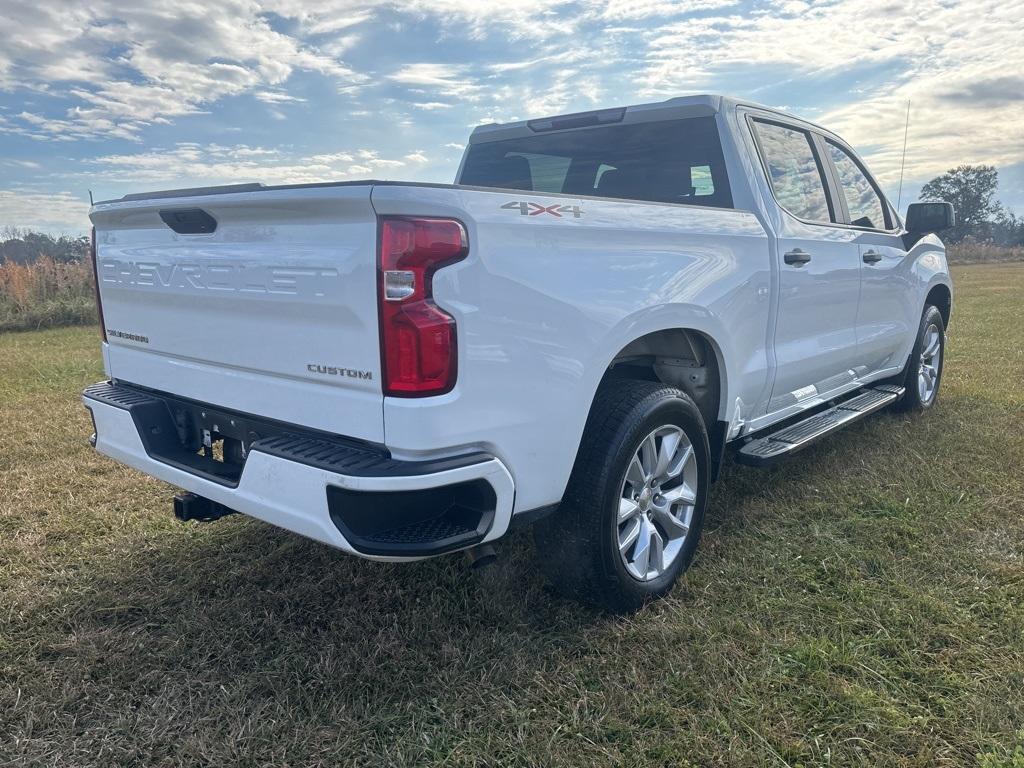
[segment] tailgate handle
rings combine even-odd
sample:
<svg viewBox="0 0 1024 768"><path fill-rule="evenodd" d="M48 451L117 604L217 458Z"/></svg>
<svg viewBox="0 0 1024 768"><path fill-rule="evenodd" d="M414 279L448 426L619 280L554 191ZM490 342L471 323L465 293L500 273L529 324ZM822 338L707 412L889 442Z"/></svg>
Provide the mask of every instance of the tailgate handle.
<svg viewBox="0 0 1024 768"><path fill-rule="evenodd" d="M206 234L214 232L217 227L217 221L208 213L204 210L199 208L191 208L187 209L167 209L159 211L159 216L167 226L177 233L182 234Z"/></svg>

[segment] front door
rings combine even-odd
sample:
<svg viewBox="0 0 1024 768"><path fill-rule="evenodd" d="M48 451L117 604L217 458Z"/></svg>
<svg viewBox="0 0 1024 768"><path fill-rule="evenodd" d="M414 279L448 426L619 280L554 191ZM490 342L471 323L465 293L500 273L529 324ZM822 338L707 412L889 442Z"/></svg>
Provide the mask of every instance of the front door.
<svg viewBox="0 0 1024 768"><path fill-rule="evenodd" d="M857 367L857 318L860 289L860 257L856 231L837 225L838 216L827 191L823 159L819 156L820 146L808 130L774 121L757 119L753 120L758 147L776 200L782 210L777 226L777 254L779 273L779 302L774 345L776 372L768 413L801 407L853 383L864 372Z"/></svg>
<svg viewBox="0 0 1024 768"><path fill-rule="evenodd" d="M904 365L917 328L920 309L907 299L915 293L905 248L895 215L862 163L849 149L826 137L823 143L842 197L843 218L850 227L855 228L861 261L861 288L857 322L858 354L869 375L891 373Z"/></svg>

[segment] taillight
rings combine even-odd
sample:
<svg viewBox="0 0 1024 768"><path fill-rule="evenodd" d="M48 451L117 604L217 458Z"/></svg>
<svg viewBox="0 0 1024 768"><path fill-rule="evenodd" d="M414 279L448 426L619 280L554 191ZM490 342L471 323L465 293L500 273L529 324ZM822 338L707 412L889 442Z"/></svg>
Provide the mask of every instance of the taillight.
<svg viewBox="0 0 1024 768"><path fill-rule="evenodd" d="M466 231L460 222L449 219L382 217L380 221L379 256L379 309L383 389L388 396L415 397L441 394L451 390L455 383L457 368L456 325L454 318L435 305L432 298L432 278L437 269L463 259L468 253Z"/></svg>
<svg viewBox="0 0 1024 768"><path fill-rule="evenodd" d="M107 336L105 328L99 285L98 264L96 238L96 229L92 226L90 237L90 258L93 272L97 315L103 341L107 342Z"/></svg>

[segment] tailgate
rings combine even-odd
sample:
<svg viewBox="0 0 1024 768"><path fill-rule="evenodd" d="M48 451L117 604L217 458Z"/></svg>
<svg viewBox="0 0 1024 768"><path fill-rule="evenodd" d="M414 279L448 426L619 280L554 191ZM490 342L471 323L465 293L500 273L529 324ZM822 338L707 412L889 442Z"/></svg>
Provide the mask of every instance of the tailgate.
<svg viewBox="0 0 1024 768"><path fill-rule="evenodd" d="M377 226L368 184L284 189L113 202L96 205L90 213L97 235L97 270L107 344L107 372L116 379L232 410L366 440L383 442L376 276ZM213 232L190 234L174 230L203 229L206 214L217 224Z"/></svg>

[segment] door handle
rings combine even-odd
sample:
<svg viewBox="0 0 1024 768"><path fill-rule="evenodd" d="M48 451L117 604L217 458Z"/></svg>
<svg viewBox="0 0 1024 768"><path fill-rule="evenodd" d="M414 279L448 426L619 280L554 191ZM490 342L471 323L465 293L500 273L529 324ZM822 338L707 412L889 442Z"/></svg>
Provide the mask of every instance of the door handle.
<svg viewBox="0 0 1024 768"><path fill-rule="evenodd" d="M799 248L796 248L784 254L784 260L786 264L793 265L799 268L811 260L811 255Z"/></svg>
<svg viewBox="0 0 1024 768"><path fill-rule="evenodd" d="M862 259L864 263L869 264L875 264L883 259L883 255L873 250L869 250L863 254Z"/></svg>

